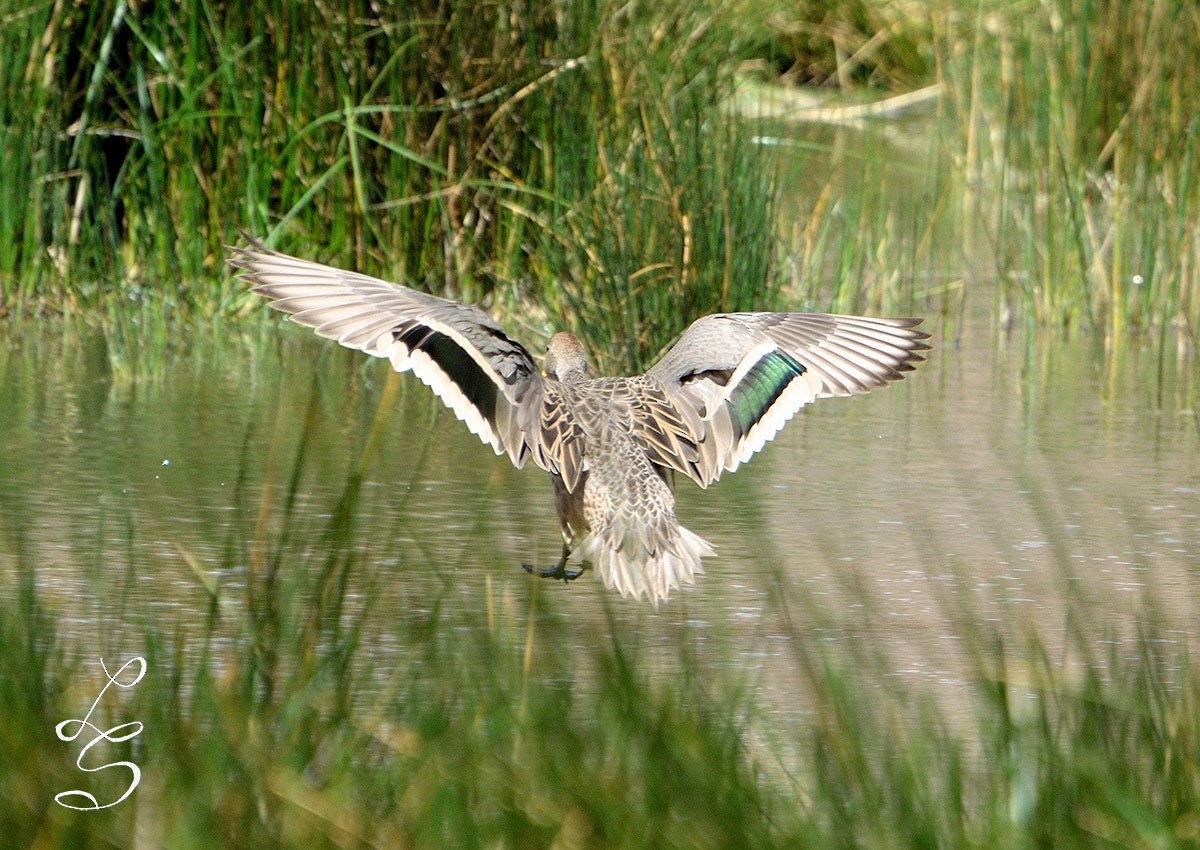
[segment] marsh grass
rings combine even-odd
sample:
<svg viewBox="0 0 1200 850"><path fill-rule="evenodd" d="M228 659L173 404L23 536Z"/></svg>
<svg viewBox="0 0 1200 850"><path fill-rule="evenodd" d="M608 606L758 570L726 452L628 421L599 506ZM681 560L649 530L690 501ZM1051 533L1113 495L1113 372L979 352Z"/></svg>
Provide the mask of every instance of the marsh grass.
<svg viewBox="0 0 1200 850"><path fill-rule="evenodd" d="M907 90L920 85L935 63L927 4L902 2L874 3L864 0L806 0L785 4L759 0L742 0L739 5L748 25L746 48L748 63L787 85L853 91Z"/></svg>
<svg viewBox="0 0 1200 850"><path fill-rule="evenodd" d="M786 291L806 309L885 315L929 314L931 309L941 309L952 325L956 305L961 305L963 268L972 264L951 214L959 188L950 171L945 148L936 144L926 150L905 128L873 127L839 128L801 134L786 128L768 128L767 143L791 150L781 154L781 179L794 189L781 203L778 227L784 246L780 267L787 280Z"/></svg>
<svg viewBox="0 0 1200 850"><path fill-rule="evenodd" d="M0 281L6 307L29 312L125 312L131 299L172 320L228 312L243 294L224 266L225 248L242 229L296 251L414 283L451 296L510 308L545 304L546 317L566 328L588 327L601 348L626 366L645 360L682 327L681 305L691 314L772 305L770 167L718 108L731 83L725 56L739 36L722 4L561 4L547 0L514 10L427 2L384 13L368 3L337 7L281 2L260 5L253 17L217 3L142 6L109 0L79 8L48 4L5 14L0 53L5 68L0 116L4 180L0 180Z"/></svg>
<svg viewBox="0 0 1200 850"><path fill-rule="evenodd" d="M1200 187L1197 183L1196 119L1193 108L1200 34L1192 7L1162 0L1119 3L1108 0L1063 0L1026 7L1002 3L979 3L970 19L969 38L951 6L937 24L949 112L964 132L963 169L980 192L978 218L994 245L1002 313L1018 321L1085 330L1113 355L1119 355L1131 336L1148 335L1164 350L1195 350L1200 311L1196 272L1200 242Z"/></svg>
<svg viewBox="0 0 1200 850"><path fill-rule="evenodd" d="M1198 321L1196 127L1189 108L1198 44L1189 6L1164 1L1060 0L1024 11L1005 3L891 4L885 11L859 3L813 3L785 14L764 3L562 4L546 0L513 11L427 2L389 13L364 3L341 7L269 2L251 19L219 4L143 5L109 0L80 7L48 3L0 12L0 313L77 314L165 350L169 328L203 315L226 318L244 306L244 292L223 266L227 245L244 229L287 250L408 282L521 318L533 333L586 328L607 369L639 369L697 313L784 306L928 313L930 299L952 319L966 280L988 285L1000 323L1082 329L1112 358L1141 334L1169 353L1195 349ZM958 175L930 174L921 205L905 206L887 176L891 149L868 146L854 196L833 180L817 187L780 231L776 151L748 141L762 129L725 114L739 60L809 84L888 91L918 85L931 68L944 91L935 147L951 153ZM995 285L940 240L948 220L988 249Z"/></svg>

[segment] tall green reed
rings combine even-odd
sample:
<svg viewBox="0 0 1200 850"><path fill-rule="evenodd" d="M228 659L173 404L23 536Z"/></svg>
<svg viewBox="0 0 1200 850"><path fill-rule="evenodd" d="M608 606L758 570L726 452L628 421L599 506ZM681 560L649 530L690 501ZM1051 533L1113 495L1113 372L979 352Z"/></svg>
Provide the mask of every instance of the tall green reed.
<svg viewBox="0 0 1200 850"><path fill-rule="evenodd" d="M980 193L975 214L993 242L1004 307L1038 324L1083 328L1117 354L1131 334L1150 333L1166 348L1194 348L1200 308L1196 277L1200 191L1196 181L1196 119L1188 107L1197 84L1195 56L1200 44L1191 7L1161 0L1121 3L1104 0L1062 0L1025 7L981 2L966 20L954 5L945 5L935 21L948 108L967 138L963 166Z"/></svg>
<svg viewBox="0 0 1200 850"><path fill-rule="evenodd" d="M385 12L367 3L335 8L274 1L250 16L218 4L147 6L108 0L81 8L48 5L10 16L0 46L6 66L0 124L6 142L0 216L0 283L9 304L19 296L25 310L89 311L130 298L180 318L230 310L242 293L223 268L224 247L242 229L308 254L409 281L467 300L491 299L509 307L544 301L546 314L534 320L592 329L613 364L638 365L683 326L682 314L771 304L770 164L747 147L718 107L732 82L726 56L738 37L733 14L715 3L631 7L608 1L569 5L545 0L517 10L426 2Z"/></svg>
<svg viewBox="0 0 1200 850"><path fill-rule="evenodd" d="M951 214L961 188L955 180L946 148L938 142L923 151L904 130L886 126L808 128L766 127L770 143L792 148L785 156L789 164L781 168L780 185L790 190L781 203L778 227L786 247L782 256L789 289L807 308L847 313L871 312L884 315L923 314L932 302L948 312L960 302L962 268L972 264L961 239L961 229Z"/></svg>
<svg viewBox="0 0 1200 850"><path fill-rule="evenodd" d="M129 800L103 812L72 813L52 803L55 792L82 786L109 800L123 789L73 769L74 749L54 739L53 726L84 711L103 679L48 597L44 564L11 533L2 556L22 569L18 592L0 594L0 699L9 732L1 743L8 769L0 776L0 820L19 846L164 846L323 847L462 845L846 847L994 847L1195 846L1200 818L1198 678L1173 638L1148 630L1128 640L1081 622L1063 659L1035 638L1008 638L956 606L947 609L974 673L946 708L889 671L882 649L837 647L799 618L788 628L799 710L783 716L763 713L740 676L698 658L695 633L682 629L676 670L657 670L647 647L610 615L598 625L568 621L549 595L512 593L498 576L475 607L433 590L410 611L391 612L388 637L405 651L380 653L371 572L360 562L347 582L328 585L326 566L352 547L344 529L355 508L343 495L340 516L313 530L264 518L232 532L228 569L202 583L212 603L198 634L165 611L137 622L148 677L127 695L113 695L94 720L104 728L136 718L146 725L135 746L100 750L141 765L142 781ZM288 485L262 495L265 514L288 510Z"/></svg>

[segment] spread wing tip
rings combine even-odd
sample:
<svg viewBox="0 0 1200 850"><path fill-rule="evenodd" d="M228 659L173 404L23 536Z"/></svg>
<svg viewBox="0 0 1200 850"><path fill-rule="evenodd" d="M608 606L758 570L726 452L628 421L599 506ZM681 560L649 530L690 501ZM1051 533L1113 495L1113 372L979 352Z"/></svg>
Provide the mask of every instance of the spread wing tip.
<svg viewBox="0 0 1200 850"><path fill-rule="evenodd" d="M478 309L377 278L286 255L268 248L243 233L246 245L229 246L228 262L252 291L268 299L267 304L320 336L372 356L388 359L396 372L413 371L475 435L498 454L507 453L518 467L526 460L528 436L517 413L523 402L540 397L541 377L528 350L507 336L490 316Z"/></svg>

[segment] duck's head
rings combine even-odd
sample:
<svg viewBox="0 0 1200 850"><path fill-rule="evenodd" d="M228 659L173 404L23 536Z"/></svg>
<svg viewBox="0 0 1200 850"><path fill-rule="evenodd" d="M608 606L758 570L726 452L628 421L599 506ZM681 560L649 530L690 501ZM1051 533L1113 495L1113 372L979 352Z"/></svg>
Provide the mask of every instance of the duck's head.
<svg viewBox="0 0 1200 850"><path fill-rule="evenodd" d="M582 343L578 337L568 332L558 332L550 338L544 363L543 374L558 381L581 380L586 377L588 366L586 354Z"/></svg>

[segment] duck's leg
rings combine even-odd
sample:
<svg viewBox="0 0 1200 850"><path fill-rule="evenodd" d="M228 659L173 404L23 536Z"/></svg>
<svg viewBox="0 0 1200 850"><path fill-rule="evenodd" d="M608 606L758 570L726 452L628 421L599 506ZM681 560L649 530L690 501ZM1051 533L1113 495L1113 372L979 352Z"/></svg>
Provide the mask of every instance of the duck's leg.
<svg viewBox="0 0 1200 850"><path fill-rule="evenodd" d="M555 564L547 568L539 568L529 564L522 565L526 571L544 578L559 579L569 582L579 578L586 569L586 566L570 569L565 566L572 551L572 542L583 538L587 530L586 520L584 516L583 499L584 483L588 475L584 471L574 491L568 490L562 478L556 474L550 475L554 486L556 506L563 540L562 554Z"/></svg>
<svg viewBox="0 0 1200 850"><path fill-rule="evenodd" d="M540 568L528 563L522 563L523 568L528 572L543 578L560 579L566 582L572 581L580 577L587 567L581 566L577 568L567 569L566 563L571 551L569 545L564 541L562 553L558 561L550 567Z"/></svg>

